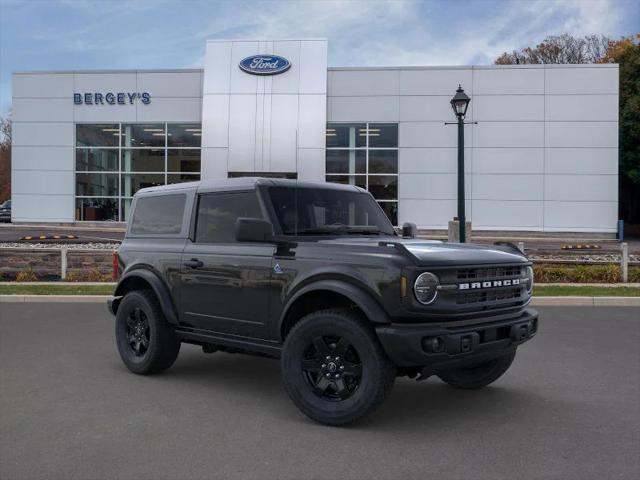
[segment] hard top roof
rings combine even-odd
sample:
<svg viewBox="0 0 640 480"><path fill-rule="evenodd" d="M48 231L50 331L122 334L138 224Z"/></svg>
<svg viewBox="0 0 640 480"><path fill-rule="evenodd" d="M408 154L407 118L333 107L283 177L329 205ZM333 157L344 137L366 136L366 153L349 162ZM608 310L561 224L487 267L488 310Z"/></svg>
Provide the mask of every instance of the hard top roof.
<svg viewBox="0 0 640 480"><path fill-rule="evenodd" d="M252 189L260 186L275 186L297 188L321 188L339 190L366 192L366 190L356 186L322 182L313 182L290 179L267 178L261 177L237 177L239 178L217 179L207 179L193 182L189 182L160 186L149 187L141 189L134 195L139 196L147 194L166 192L177 192L187 190L195 190L202 192L227 191Z"/></svg>

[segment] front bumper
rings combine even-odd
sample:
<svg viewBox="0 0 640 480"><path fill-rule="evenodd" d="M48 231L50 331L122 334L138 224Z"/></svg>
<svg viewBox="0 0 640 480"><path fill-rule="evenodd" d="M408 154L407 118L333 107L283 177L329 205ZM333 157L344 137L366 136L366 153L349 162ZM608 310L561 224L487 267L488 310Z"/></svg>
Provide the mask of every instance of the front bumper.
<svg viewBox="0 0 640 480"><path fill-rule="evenodd" d="M532 309L526 309L519 315L512 318L481 323L477 319L461 322L430 324L392 324L381 326L376 329L379 340L390 359L399 367L427 367L423 372L423 376L447 369L462 367L501 356L530 339L536 334L538 327L538 312Z"/></svg>

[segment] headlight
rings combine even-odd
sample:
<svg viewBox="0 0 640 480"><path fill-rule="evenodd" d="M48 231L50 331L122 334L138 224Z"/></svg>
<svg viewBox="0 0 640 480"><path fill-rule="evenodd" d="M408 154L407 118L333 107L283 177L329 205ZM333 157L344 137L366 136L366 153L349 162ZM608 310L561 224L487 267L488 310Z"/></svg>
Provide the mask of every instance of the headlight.
<svg viewBox="0 0 640 480"><path fill-rule="evenodd" d="M427 305L431 303L436 299L437 293L437 287L439 283L437 276L429 272L425 272L418 276L414 285L414 293L418 301L422 304Z"/></svg>
<svg viewBox="0 0 640 480"><path fill-rule="evenodd" d="M528 293L532 293L534 281L534 275L533 268L529 265L526 270L527 286L527 291Z"/></svg>

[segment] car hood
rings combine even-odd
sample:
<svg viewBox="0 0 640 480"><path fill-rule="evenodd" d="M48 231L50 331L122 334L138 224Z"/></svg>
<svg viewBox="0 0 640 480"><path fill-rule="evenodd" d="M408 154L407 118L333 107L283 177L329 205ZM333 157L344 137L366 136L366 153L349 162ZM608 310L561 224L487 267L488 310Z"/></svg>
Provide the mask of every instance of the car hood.
<svg viewBox="0 0 640 480"><path fill-rule="evenodd" d="M489 246L473 244L444 243L439 241L434 241L391 237L339 238L341 237L328 240L322 240L321 243L356 249L373 247L382 248L397 248L405 251L407 255L411 256L415 262L421 265L438 266L490 264L501 264L528 263L527 258L509 246Z"/></svg>

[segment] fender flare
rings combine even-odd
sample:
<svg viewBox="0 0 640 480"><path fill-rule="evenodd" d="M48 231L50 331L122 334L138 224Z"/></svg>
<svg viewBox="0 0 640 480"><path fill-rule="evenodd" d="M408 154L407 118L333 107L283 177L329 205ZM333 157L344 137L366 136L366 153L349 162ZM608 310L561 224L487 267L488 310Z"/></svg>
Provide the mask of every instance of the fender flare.
<svg viewBox="0 0 640 480"><path fill-rule="evenodd" d="M308 293L315 291L331 291L342 295L348 298L360 308L370 322L378 324L386 324L391 323L389 316L375 299L362 288L342 280L329 279L325 279L311 282L298 290L288 300L280 316L278 327L280 332L285 320L291 308L299 298Z"/></svg>
<svg viewBox="0 0 640 480"><path fill-rule="evenodd" d="M168 288L156 273L144 268L137 268L124 274L119 281L114 294L116 298L112 304L111 309L114 314L116 313L120 300L124 293L124 286L129 279L138 278L144 280L150 285L156 296L165 317L170 324L178 325L178 316Z"/></svg>

